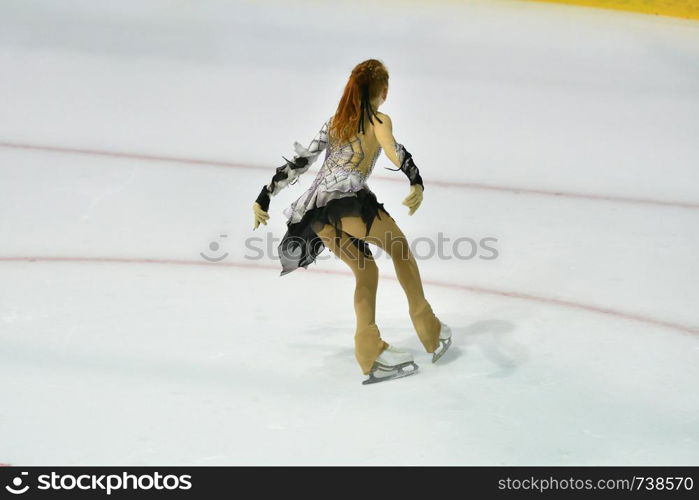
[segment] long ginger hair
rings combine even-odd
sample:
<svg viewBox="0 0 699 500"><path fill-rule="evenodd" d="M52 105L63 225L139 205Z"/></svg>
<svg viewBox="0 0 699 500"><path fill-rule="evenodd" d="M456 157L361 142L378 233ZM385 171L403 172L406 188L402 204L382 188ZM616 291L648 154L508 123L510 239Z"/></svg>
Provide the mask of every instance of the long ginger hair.
<svg viewBox="0 0 699 500"><path fill-rule="evenodd" d="M355 66L348 80L336 111L331 123L329 132L331 139L347 142L353 135L365 132L365 118L372 124L374 116L380 123L384 123L378 117L370 102L378 97L388 84L388 71L382 62L376 59L368 59Z"/></svg>

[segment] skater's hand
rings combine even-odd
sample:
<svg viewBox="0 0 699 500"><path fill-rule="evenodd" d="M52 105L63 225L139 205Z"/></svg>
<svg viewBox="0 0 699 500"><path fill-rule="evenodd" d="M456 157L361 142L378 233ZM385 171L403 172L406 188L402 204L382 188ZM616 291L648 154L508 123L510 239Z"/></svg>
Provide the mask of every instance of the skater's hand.
<svg viewBox="0 0 699 500"><path fill-rule="evenodd" d="M413 214L419 207L422 202L423 198L423 187L419 184L413 184L410 191L409 195L403 200L402 204L409 207L409 215L413 215Z"/></svg>
<svg viewBox="0 0 699 500"><path fill-rule="evenodd" d="M254 226L253 230L257 229L260 223L266 225L269 218L269 213L263 210L259 203L254 202L253 206L254 218Z"/></svg>

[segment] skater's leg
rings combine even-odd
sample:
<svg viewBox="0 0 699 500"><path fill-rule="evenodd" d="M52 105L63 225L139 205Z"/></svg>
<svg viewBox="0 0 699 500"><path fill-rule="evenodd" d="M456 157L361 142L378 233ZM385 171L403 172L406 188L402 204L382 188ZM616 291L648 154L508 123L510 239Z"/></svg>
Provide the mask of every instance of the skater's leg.
<svg viewBox="0 0 699 500"><path fill-rule="evenodd" d="M392 217L384 211L380 211L378 216L374 219L368 236L366 236L366 226L360 217L342 217L342 225L343 231L355 237L364 239L366 242L377 245L390 255L394 265L397 277L404 291L408 301L410 316L415 329L426 351L431 353L435 351L439 344L439 337L441 325L425 296L417 263L409 247L408 241Z"/></svg>
<svg viewBox="0 0 699 500"><path fill-rule="evenodd" d="M355 277L354 305L356 317L355 348L355 356L364 374L368 374L377 358L388 345L381 339L379 330L375 322L376 294L378 283L378 269L373 257L365 255L350 239L349 235L343 232L337 241L335 237L335 227L326 224L317 234L329 249L349 266Z"/></svg>

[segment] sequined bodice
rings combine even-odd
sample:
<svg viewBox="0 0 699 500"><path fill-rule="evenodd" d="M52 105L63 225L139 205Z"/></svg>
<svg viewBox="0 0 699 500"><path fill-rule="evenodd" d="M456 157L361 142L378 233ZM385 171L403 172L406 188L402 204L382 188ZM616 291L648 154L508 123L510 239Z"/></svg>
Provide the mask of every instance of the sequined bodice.
<svg viewBox="0 0 699 500"><path fill-rule="evenodd" d="M299 155L317 155L325 148L325 157L323 163L311 185L284 213L291 222L297 222L310 208L323 206L331 200L355 195L359 190L367 190L371 192L366 183L382 150L381 146L376 142L372 145L372 137L362 137L356 136L350 140L340 143L329 141L328 134L329 121L327 121L308 149L295 142L295 146ZM287 177L281 181L288 183L291 179Z"/></svg>

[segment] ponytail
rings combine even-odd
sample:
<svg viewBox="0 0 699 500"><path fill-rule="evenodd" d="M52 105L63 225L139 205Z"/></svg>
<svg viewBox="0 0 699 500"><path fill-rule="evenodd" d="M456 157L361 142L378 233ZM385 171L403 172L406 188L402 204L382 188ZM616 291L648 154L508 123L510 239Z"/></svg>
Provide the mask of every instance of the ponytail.
<svg viewBox="0 0 699 500"><path fill-rule="evenodd" d="M371 100L378 96L388 83L388 73L383 63L375 59L369 59L355 66L348 80L330 126L330 136L336 140L347 141L355 134L365 133L365 118L368 118L369 122L373 124L373 117L382 123L371 105Z"/></svg>

